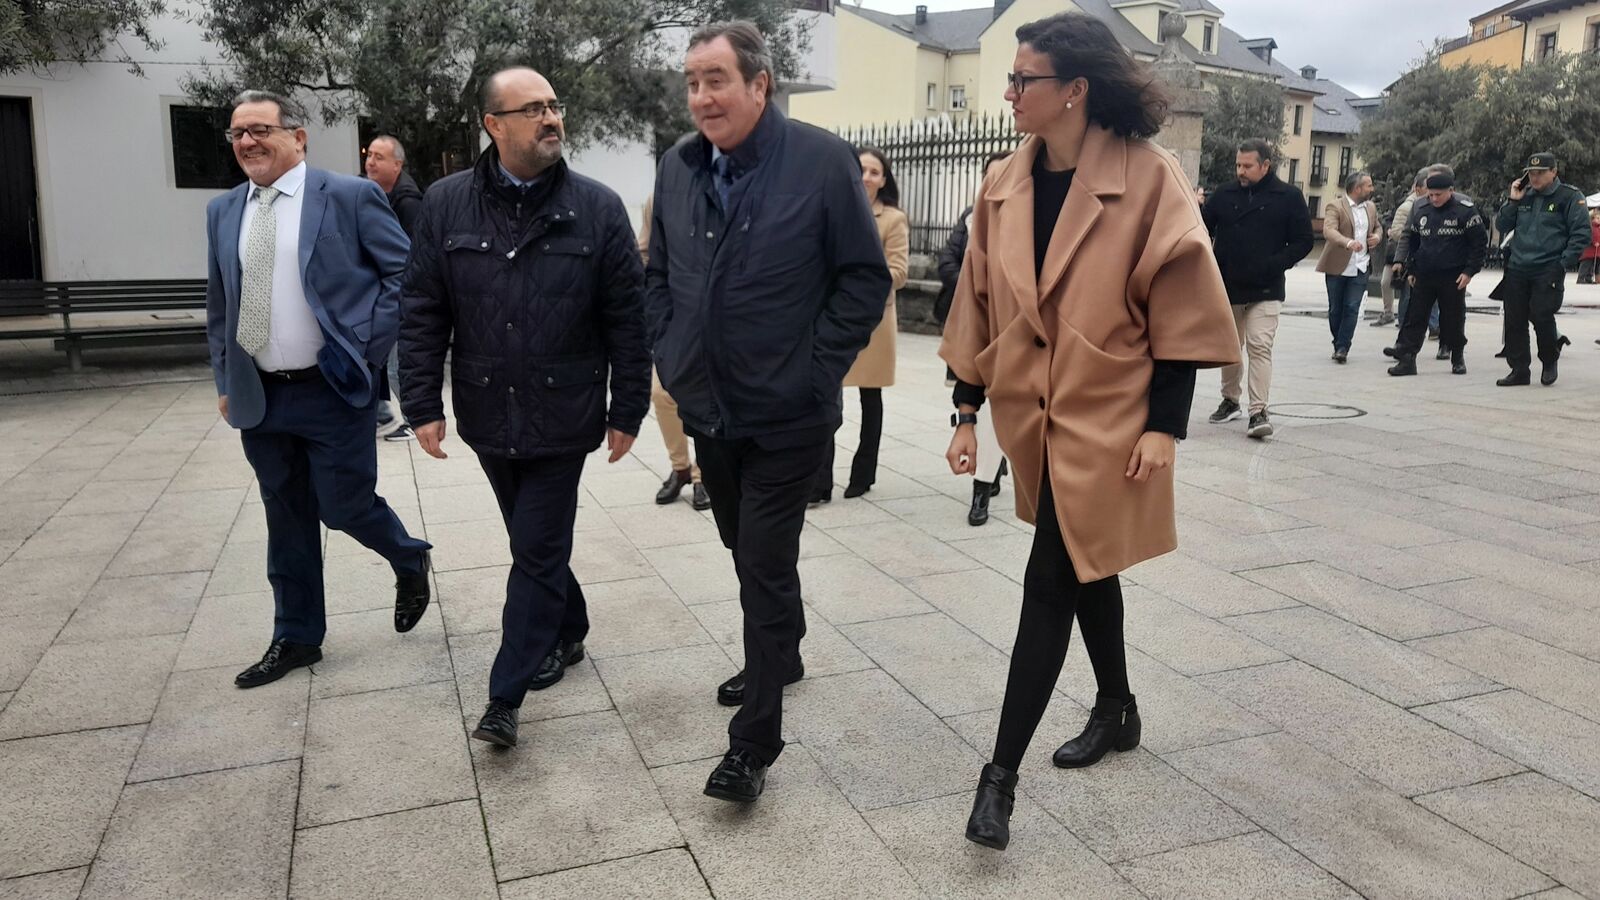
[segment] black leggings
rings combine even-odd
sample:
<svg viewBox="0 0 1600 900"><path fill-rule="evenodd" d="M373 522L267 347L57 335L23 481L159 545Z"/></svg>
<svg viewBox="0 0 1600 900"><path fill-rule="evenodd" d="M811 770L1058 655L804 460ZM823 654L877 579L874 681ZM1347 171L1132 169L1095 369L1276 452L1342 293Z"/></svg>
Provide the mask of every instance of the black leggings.
<svg viewBox="0 0 1600 900"><path fill-rule="evenodd" d="M1119 578L1114 575L1084 585L1077 579L1057 517L1047 469L1042 479L1035 535L1024 578L1022 608L992 761L1003 768L1016 772L1048 704L1067 653L1074 615L1078 620L1101 697L1130 698L1123 633L1123 604Z"/></svg>
<svg viewBox="0 0 1600 900"><path fill-rule="evenodd" d="M860 435L857 449L852 461L849 485L872 486L875 482L883 425L883 411L882 388L859 388L862 415ZM816 498L830 493L833 486L834 447L830 444L823 464L814 480L813 493Z"/></svg>

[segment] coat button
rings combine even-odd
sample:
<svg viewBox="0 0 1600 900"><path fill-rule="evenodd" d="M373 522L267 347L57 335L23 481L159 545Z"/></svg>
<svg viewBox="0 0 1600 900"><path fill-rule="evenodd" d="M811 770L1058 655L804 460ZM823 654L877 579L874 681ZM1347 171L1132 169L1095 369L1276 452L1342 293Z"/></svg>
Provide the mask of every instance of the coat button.
<svg viewBox="0 0 1600 900"><path fill-rule="evenodd" d="M511 448L508 452L510 456L517 456L517 451L515 448Z"/></svg>
<svg viewBox="0 0 1600 900"><path fill-rule="evenodd" d="M488 384L489 380L489 376L483 376L481 379L481 383Z"/></svg>
<svg viewBox="0 0 1600 900"><path fill-rule="evenodd" d="M489 245L487 241L485 241L480 244L481 249L482 248L487 248Z"/></svg>
<svg viewBox="0 0 1600 900"><path fill-rule="evenodd" d="M543 246L543 250L547 251L551 248L549 244L544 244Z"/></svg>
<svg viewBox="0 0 1600 900"><path fill-rule="evenodd" d="M508 386L508 394L514 394L515 390L514 386Z"/></svg>
<svg viewBox="0 0 1600 900"><path fill-rule="evenodd" d="M1038 405L1041 410L1046 409L1047 406L1045 398L1041 397L1038 401Z"/></svg>
<svg viewBox="0 0 1600 900"><path fill-rule="evenodd" d="M553 376L546 376L545 382L547 386L554 386L554 380Z"/></svg>
<svg viewBox="0 0 1600 900"><path fill-rule="evenodd" d="M706 237L707 239L711 239L714 237L713 232L709 231L706 232Z"/></svg>
<svg viewBox="0 0 1600 900"><path fill-rule="evenodd" d="M507 252L506 257L508 259L514 259L517 251L514 249Z"/></svg>
<svg viewBox="0 0 1600 900"><path fill-rule="evenodd" d="M514 329L513 323L507 321L506 325L506 329L509 331Z"/></svg>
<svg viewBox="0 0 1600 900"><path fill-rule="evenodd" d="M581 249L586 253L590 251L590 247L586 245Z"/></svg>
<svg viewBox="0 0 1600 900"><path fill-rule="evenodd" d="M1041 348L1046 348L1047 344L1045 340L1041 337L1035 336L1034 341L1036 347Z"/></svg>

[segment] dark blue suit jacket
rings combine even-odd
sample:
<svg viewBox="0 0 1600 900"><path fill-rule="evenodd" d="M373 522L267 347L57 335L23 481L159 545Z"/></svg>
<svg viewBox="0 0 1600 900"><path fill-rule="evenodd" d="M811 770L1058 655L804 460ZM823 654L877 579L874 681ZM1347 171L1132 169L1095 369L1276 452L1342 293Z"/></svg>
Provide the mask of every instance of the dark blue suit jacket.
<svg viewBox="0 0 1600 900"><path fill-rule="evenodd" d="M398 335L400 285L410 243L380 188L372 181L307 167L299 235L299 263L305 296L321 327L325 343L317 363L330 384L353 408L365 408L373 401L375 384L374 368L382 369ZM207 232L209 248L207 303L210 353L218 394L227 396L230 425L243 429L258 425L266 412L262 384L254 359L236 343L241 277L238 247L240 222L252 186L248 181L207 204Z"/></svg>

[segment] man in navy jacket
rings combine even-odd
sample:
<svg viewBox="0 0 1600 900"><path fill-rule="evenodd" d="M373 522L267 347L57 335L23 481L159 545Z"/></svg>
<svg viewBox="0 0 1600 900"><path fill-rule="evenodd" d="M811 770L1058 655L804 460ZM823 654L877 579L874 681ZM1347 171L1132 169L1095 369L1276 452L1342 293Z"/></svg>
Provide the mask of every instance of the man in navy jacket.
<svg viewBox="0 0 1600 900"><path fill-rule="evenodd" d="M227 135L248 181L207 204L209 275L207 291L208 337L221 414L240 431L244 452L256 474L268 525L268 576L276 604L274 637L262 660L235 677L238 687L256 687L320 659L325 626L320 522L348 534L386 559L397 574L395 630L408 632L421 618L430 600L427 543L410 536L391 508L376 493L376 382L396 337L400 286L409 243L382 192L373 182L306 166L304 115L287 97L248 90L237 97Z"/></svg>
<svg viewBox="0 0 1600 900"><path fill-rule="evenodd" d="M517 714L526 692L555 685L567 666L582 659L589 625L583 591L569 567L580 479L586 456L605 440L613 463L629 452L648 406L651 382L642 308L643 272L623 202L609 189L569 170L563 158L563 107L548 81L532 69L511 68L489 77L482 98L485 126L493 142L472 169L443 178L427 191L406 281L401 346L402 401L423 451L442 459L446 429L441 393L446 352L451 351L452 396L458 430L489 478L509 533L513 564L508 577L502 640L490 677L490 700L473 737L503 746L517 743Z"/></svg>
<svg viewBox="0 0 1600 900"><path fill-rule="evenodd" d="M692 35L685 68L689 108L699 131L672 148L661 161L653 204L646 302L658 373L696 444L698 459L722 540L734 555L744 619L745 670L719 688L719 702L743 706L730 723L730 750L708 780L706 794L731 801L754 801L764 786L766 769L780 755L782 688L804 674L797 646L805 628L796 562L811 478L822 464L841 419L841 381L882 317L891 282L853 149L832 134L788 120L770 101L773 77L770 55L758 30L748 22L710 24Z"/></svg>

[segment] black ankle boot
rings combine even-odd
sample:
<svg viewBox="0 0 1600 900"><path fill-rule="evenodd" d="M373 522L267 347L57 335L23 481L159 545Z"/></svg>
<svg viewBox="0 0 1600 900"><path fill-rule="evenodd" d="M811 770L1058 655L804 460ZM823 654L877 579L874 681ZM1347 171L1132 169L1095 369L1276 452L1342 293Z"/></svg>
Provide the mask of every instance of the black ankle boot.
<svg viewBox="0 0 1600 900"><path fill-rule="evenodd" d="M1014 796L1018 774L991 763L985 765L981 771L973 806L966 829L967 840L997 850L1005 850L1009 842L1009 822L1014 806Z"/></svg>
<svg viewBox="0 0 1600 900"><path fill-rule="evenodd" d="M1053 755L1053 762L1057 767L1068 768L1086 767L1095 764L1109 751L1125 752L1136 748L1140 741L1142 726L1134 697L1114 698L1097 695L1097 701L1083 732L1077 737L1063 744Z"/></svg>
<svg viewBox="0 0 1600 900"><path fill-rule="evenodd" d="M1466 374L1467 370L1464 360L1464 350L1461 348L1456 348L1451 352L1452 369L1452 373L1458 375Z"/></svg>
<svg viewBox="0 0 1600 900"><path fill-rule="evenodd" d="M967 520L970 526L981 526L989 520L989 502L994 493L994 485L982 481L974 480L972 501Z"/></svg>

